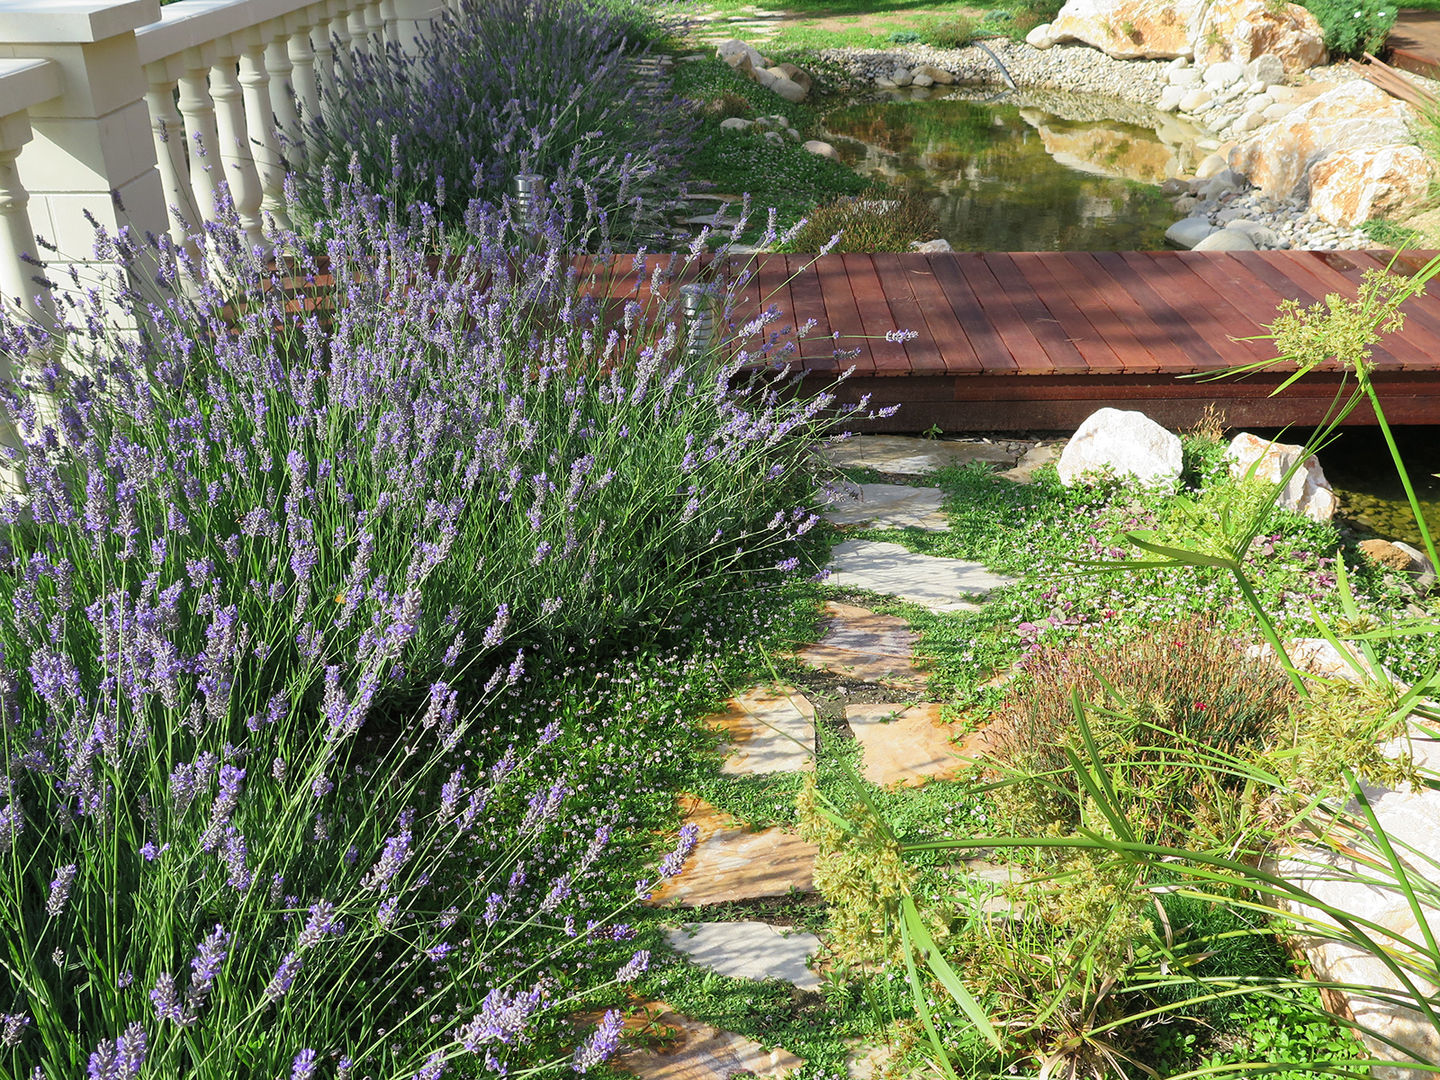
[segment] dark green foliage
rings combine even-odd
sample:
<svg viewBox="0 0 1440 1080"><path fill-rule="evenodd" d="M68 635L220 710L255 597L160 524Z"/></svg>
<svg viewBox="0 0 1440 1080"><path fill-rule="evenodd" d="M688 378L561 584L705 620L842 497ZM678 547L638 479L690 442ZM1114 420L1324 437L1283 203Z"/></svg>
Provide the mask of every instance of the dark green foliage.
<svg viewBox="0 0 1440 1080"><path fill-rule="evenodd" d="M807 222L789 243L790 250L801 252L818 252L837 234L839 238L832 250L842 252L866 252L909 251L915 242L935 238L938 224L928 201L917 195L906 193L897 198L843 197L821 204L809 214Z"/></svg>
<svg viewBox="0 0 1440 1080"><path fill-rule="evenodd" d="M1386 0L1305 0L1304 6L1320 21L1326 47L1334 57L1359 57L1364 53L1379 53L1398 15L1397 5Z"/></svg>

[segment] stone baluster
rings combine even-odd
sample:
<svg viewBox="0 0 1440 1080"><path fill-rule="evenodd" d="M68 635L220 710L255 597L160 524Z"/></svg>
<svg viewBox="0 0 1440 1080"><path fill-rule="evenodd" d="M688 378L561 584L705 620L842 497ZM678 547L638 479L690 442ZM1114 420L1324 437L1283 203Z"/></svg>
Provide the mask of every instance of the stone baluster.
<svg viewBox="0 0 1440 1080"><path fill-rule="evenodd" d="M386 47L385 22L381 9L381 0L370 0L361 10L367 33L367 45L373 55L377 56L382 55Z"/></svg>
<svg viewBox="0 0 1440 1080"><path fill-rule="evenodd" d="M294 84L294 65L290 55L289 42L291 36L284 19L271 27L271 34L264 53L265 68L269 78L269 95L275 123L276 142L282 168L287 161L298 165L303 158L304 140L297 108L298 93Z"/></svg>
<svg viewBox="0 0 1440 1080"><path fill-rule="evenodd" d="M147 85L146 102L150 115L158 169L164 191L169 218L171 237L177 246L186 246L190 241L190 235L199 223L195 212L196 204L189 175L185 121L176 104L176 84L179 73L167 62L155 62L146 67Z"/></svg>
<svg viewBox="0 0 1440 1080"><path fill-rule="evenodd" d="M348 16L348 3L344 0L330 0L329 9L331 17L328 25L334 54L333 63L337 83L343 72L351 70L354 47Z"/></svg>
<svg viewBox="0 0 1440 1080"><path fill-rule="evenodd" d="M251 151L249 134L246 123L244 94L237 70L240 49L232 42L220 42L218 46L218 58L210 70L210 95L214 103L218 140L218 151L235 209L247 241L253 247L265 245L260 212L263 196L259 174Z"/></svg>
<svg viewBox="0 0 1440 1080"><path fill-rule="evenodd" d="M396 0L381 0L378 8L383 24L383 37L386 45L403 46L399 34L398 19L399 17Z"/></svg>
<svg viewBox="0 0 1440 1080"><path fill-rule="evenodd" d="M269 35L264 28L253 28L246 33L238 61L248 140L248 149L259 178L262 195L262 220L271 220L278 229L290 229L283 196L284 168L276 132L277 122L266 59Z"/></svg>
<svg viewBox="0 0 1440 1080"><path fill-rule="evenodd" d="M189 164L188 173L193 199L191 203L198 223L216 218L218 203L218 186L224 175L219 154L220 148L215 109L208 85L209 73L214 61L211 45L205 49L189 49L182 55L178 107L184 122L185 142Z"/></svg>
<svg viewBox="0 0 1440 1080"><path fill-rule="evenodd" d="M397 20L394 31L396 42L404 54L413 55L419 51L419 38L431 36L435 20L441 17L444 9L443 0L385 0L385 5L395 12Z"/></svg>
<svg viewBox="0 0 1440 1080"><path fill-rule="evenodd" d="M317 70L317 51L312 42L313 20L308 8L287 18L287 28L290 32L287 45L292 69L291 79L294 92L294 105L298 113L297 128L300 144L297 148L302 159L307 146L309 128L320 116L319 91L319 74Z"/></svg>
<svg viewBox="0 0 1440 1080"><path fill-rule="evenodd" d="M354 52L371 51L371 44L369 38L369 28L366 21L365 6L362 2L355 2L347 4L348 9L347 24L351 40L351 47Z"/></svg>
<svg viewBox="0 0 1440 1080"><path fill-rule="evenodd" d="M7 308L16 309L37 320L44 320L49 303L45 288L36 280L42 270L26 261L24 255L37 255L36 236L28 213L29 196L16 168L16 159L24 145L31 140L32 132L28 117L22 112L0 119L0 293ZM10 357L0 355L0 379L8 381L13 375ZM8 418L0 418L0 436L8 429Z"/></svg>

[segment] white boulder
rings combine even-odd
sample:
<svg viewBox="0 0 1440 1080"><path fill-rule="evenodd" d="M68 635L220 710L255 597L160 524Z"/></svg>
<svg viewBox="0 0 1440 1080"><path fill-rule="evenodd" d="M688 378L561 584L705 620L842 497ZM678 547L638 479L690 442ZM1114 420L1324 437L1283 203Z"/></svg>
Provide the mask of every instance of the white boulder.
<svg viewBox="0 0 1440 1080"><path fill-rule="evenodd" d="M1252 434L1241 432L1231 442L1226 454L1230 459L1230 475L1236 479L1250 477L1268 484L1278 484L1282 478L1299 460L1304 448L1300 445L1275 443ZM1279 506L1318 521L1329 521L1337 509L1338 501L1316 458L1311 454L1291 475L1276 500Z"/></svg>
<svg viewBox="0 0 1440 1080"><path fill-rule="evenodd" d="M1063 486L1072 486L1086 474L1109 472L1118 477L1129 477L1148 484L1170 484L1179 478L1182 468L1182 447L1180 438L1140 412L1103 408L1090 415L1066 444L1056 467Z"/></svg>

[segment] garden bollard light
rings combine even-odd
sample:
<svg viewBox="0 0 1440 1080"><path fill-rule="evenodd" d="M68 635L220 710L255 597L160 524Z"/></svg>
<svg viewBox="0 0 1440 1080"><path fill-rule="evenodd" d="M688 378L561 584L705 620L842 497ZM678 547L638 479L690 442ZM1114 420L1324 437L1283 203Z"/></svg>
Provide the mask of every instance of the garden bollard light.
<svg viewBox="0 0 1440 1080"><path fill-rule="evenodd" d="M511 184L511 195L515 207L514 218L515 224L525 232L533 232L538 225L537 200L539 194L545 190L546 185L543 177L536 174L521 173L513 177Z"/></svg>
<svg viewBox="0 0 1440 1080"><path fill-rule="evenodd" d="M701 359L712 346L715 335L715 318L713 301L705 285L690 284L680 287L682 313L686 332L686 342L684 357L687 361Z"/></svg>

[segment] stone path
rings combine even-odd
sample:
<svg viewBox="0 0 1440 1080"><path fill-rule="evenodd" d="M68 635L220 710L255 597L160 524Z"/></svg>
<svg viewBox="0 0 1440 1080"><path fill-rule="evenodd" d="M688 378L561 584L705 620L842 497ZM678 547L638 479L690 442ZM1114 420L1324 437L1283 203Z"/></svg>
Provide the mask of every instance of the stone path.
<svg viewBox="0 0 1440 1080"><path fill-rule="evenodd" d="M825 606L826 627L819 641L800 650L796 658L808 668L865 689L872 704L837 705L823 694L812 701L799 686L756 686L739 693L704 722L720 736L727 755L720 772L736 777L799 772L815 768L817 706L829 724L841 724L858 741L863 777L881 787L912 787L965 774L986 749L983 732L956 739L957 730L943 720L941 704L924 701L925 679L914 652L919 636L903 619L832 601ZM814 846L781 827L753 830L703 799L686 795L679 800L682 819L699 827L698 844L684 873L666 884L650 902L685 909L698 917L667 933L668 944L695 965L737 979L779 979L803 991L819 990L823 979L811 965L824 948L819 936L758 921L706 921L702 910L711 905L763 900L813 892ZM943 613L976 610L990 591L1013 582L975 563L913 554L900 545L855 539L833 548L830 583L895 596ZM616 1060L619 1067L649 1080L727 1080L739 1071L779 1077L800 1064L785 1048L768 1048L671 1012L661 1003L650 1004L674 1043L626 1051ZM945 465L979 461L1004 469L1024 468L1021 445L865 436L829 447L834 463L916 478ZM869 523L888 528L946 529L940 490L925 485L853 484L825 507L826 516L841 527ZM877 1059L877 1050L856 1046L850 1068L862 1077ZM980 880L995 870L979 864L963 872Z"/></svg>

